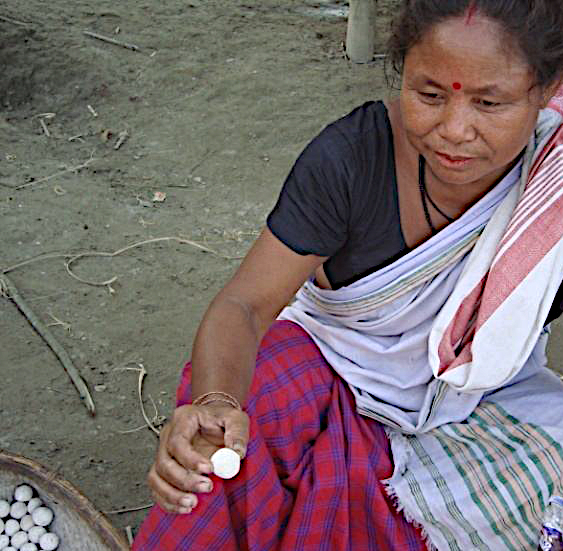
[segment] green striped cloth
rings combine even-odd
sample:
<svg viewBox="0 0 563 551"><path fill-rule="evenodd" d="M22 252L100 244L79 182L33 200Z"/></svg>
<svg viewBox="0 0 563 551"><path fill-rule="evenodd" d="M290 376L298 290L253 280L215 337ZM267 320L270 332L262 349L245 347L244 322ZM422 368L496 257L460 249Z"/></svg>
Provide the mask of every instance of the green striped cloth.
<svg viewBox="0 0 563 551"><path fill-rule="evenodd" d="M563 450L560 443L563 432L560 428L546 429L530 422L520 422L500 405L490 402L483 402L465 422L448 424L421 435L405 435L389 429L396 466L394 476L386 482L390 494L396 498L408 519L420 525L426 534L429 548L444 551L494 550L529 551L537 549L543 511L551 495L561 493L560 481L563 468Z"/></svg>

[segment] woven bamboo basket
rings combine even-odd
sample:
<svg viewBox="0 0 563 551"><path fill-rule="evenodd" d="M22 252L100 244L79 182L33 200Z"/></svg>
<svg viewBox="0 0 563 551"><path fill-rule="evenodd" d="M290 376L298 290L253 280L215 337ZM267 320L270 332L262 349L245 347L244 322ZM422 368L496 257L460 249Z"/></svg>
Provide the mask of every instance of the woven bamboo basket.
<svg viewBox="0 0 563 551"><path fill-rule="evenodd" d="M129 551L129 545L104 516L94 508L90 501L66 480L34 461L21 456L0 452L0 499L11 500L15 486L25 483L33 487L43 501L54 513L54 519L49 529L59 535L60 543L57 551Z"/></svg>

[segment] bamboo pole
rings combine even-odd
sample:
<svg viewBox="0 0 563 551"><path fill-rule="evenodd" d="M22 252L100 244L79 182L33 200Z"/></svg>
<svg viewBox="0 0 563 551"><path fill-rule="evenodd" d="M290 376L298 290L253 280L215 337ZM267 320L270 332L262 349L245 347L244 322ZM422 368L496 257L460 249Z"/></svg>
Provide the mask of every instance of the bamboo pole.
<svg viewBox="0 0 563 551"><path fill-rule="evenodd" d="M350 0L350 6L347 24L346 47L346 53L350 60L356 63L367 63L373 60L374 54L374 43L375 35L374 31L375 23L375 0Z"/></svg>

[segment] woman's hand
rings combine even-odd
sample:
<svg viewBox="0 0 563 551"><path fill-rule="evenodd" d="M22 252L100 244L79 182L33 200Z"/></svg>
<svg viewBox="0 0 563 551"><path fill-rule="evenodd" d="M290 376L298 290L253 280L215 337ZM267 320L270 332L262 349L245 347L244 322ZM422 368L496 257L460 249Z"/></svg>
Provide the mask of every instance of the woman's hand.
<svg viewBox="0 0 563 551"><path fill-rule="evenodd" d="M203 406L183 405L175 410L171 420L162 430L156 459L148 474L148 482L155 500L164 510L175 513L190 513L197 503L196 493L212 491L212 481L207 475L212 473L211 455L220 447L228 447L233 449L244 459L249 436L249 419L246 413L221 402L216 402Z"/></svg>

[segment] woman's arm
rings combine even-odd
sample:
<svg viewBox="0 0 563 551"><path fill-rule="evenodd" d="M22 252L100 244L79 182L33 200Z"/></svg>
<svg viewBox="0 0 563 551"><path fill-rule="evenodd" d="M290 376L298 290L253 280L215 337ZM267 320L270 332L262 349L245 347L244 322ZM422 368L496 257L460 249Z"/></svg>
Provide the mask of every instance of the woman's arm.
<svg viewBox="0 0 563 551"><path fill-rule="evenodd" d="M255 243L233 277L211 303L198 329L192 355L192 395L194 399L206 393L216 391L231 394L241 403L245 401L252 380L258 347L265 333L283 307L287 304L306 279L324 262L325 258L313 255L298 255L276 238L269 230L265 229ZM205 475L211 472L210 455L220 446L232 447L244 458L248 437L248 416L221 401L204 406L185 405L176 409L170 423L163 429L155 462L149 474L149 483L156 501L164 508L172 512L189 512L198 501L194 493L211 490L211 480Z"/></svg>
<svg viewBox="0 0 563 551"><path fill-rule="evenodd" d="M241 403L245 401L252 377L258 347L265 333L282 309L291 299L303 283L325 259L314 255L303 256L294 252L277 239L269 230L265 229L249 252L234 276L213 300L203 319L196 336L192 357L193 377L192 381L193 397L212 391L223 391L234 395Z"/></svg>

